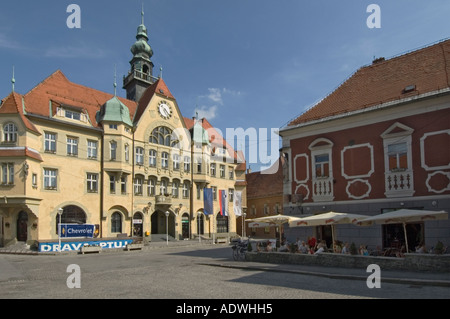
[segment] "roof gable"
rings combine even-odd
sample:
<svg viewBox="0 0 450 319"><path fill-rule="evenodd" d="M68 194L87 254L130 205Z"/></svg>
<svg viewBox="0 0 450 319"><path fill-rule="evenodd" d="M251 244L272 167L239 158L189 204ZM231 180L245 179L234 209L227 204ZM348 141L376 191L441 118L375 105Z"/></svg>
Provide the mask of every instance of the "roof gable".
<svg viewBox="0 0 450 319"><path fill-rule="evenodd" d="M13 92L3 100L0 106L0 114L18 114L23 122L27 129L33 132L40 134L40 133L33 123L28 120L24 114L23 96L15 92Z"/></svg>
<svg viewBox="0 0 450 319"><path fill-rule="evenodd" d="M138 103L136 111L134 115L133 123L138 123L141 117L148 105L153 96L156 94L169 99L176 100L161 77L156 82L151 85L144 93Z"/></svg>

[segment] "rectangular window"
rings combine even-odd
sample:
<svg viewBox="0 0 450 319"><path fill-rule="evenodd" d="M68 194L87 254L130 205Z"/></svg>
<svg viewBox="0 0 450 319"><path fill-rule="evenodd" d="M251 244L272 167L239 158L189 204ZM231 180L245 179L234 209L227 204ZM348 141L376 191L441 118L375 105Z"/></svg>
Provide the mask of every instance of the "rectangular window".
<svg viewBox="0 0 450 319"><path fill-rule="evenodd" d="M145 164L144 163L144 149L140 147L136 147L136 151L135 158L136 164L141 165Z"/></svg>
<svg viewBox="0 0 450 319"><path fill-rule="evenodd" d="M160 195L166 195L167 193L167 181L163 179L162 181L161 179L160 186Z"/></svg>
<svg viewBox="0 0 450 319"><path fill-rule="evenodd" d="M213 177L217 176L216 175L216 163L211 163L210 166L210 175Z"/></svg>
<svg viewBox="0 0 450 319"><path fill-rule="evenodd" d="M71 137L67 137L67 155L72 156L77 156L78 154L78 139L76 138Z"/></svg>
<svg viewBox="0 0 450 319"><path fill-rule="evenodd" d="M127 143L124 147L125 157L125 161L128 162L129 162L129 146Z"/></svg>
<svg viewBox="0 0 450 319"><path fill-rule="evenodd" d="M315 177L329 177L329 154L323 154L319 155L315 155Z"/></svg>
<svg viewBox="0 0 450 319"><path fill-rule="evenodd" d="M233 167L229 167L228 172L229 170L229 179L232 180L234 179L234 172Z"/></svg>
<svg viewBox="0 0 450 319"><path fill-rule="evenodd" d="M44 189L56 189L57 187L57 170L53 169L44 169Z"/></svg>
<svg viewBox="0 0 450 319"><path fill-rule="evenodd" d="M149 166L154 167L156 167L156 159L157 161L156 156L157 154L155 150L149 150Z"/></svg>
<svg viewBox="0 0 450 319"><path fill-rule="evenodd" d="M98 143L99 142L95 141L88 140L87 145L87 155L89 159L96 159L97 157L97 153Z"/></svg>
<svg viewBox="0 0 450 319"><path fill-rule="evenodd" d="M173 181L172 186L172 195L174 198L178 198L179 196L179 182L177 181Z"/></svg>
<svg viewBox="0 0 450 319"><path fill-rule="evenodd" d="M5 185L8 184L12 185L13 183L14 185L14 164L12 163L2 163L2 178L1 183Z"/></svg>
<svg viewBox="0 0 450 319"><path fill-rule="evenodd" d="M168 162L169 154L165 152L162 153L161 164L162 168L163 168L167 169L168 167Z"/></svg>
<svg viewBox="0 0 450 319"><path fill-rule="evenodd" d="M225 178L225 165L220 165L219 172L221 178Z"/></svg>
<svg viewBox="0 0 450 319"><path fill-rule="evenodd" d="M32 184L33 188L37 188L37 175L38 174L34 173L32 175Z"/></svg>
<svg viewBox="0 0 450 319"><path fill-rule="evenodd" d="M111 142L110 143L110 160L116 160L117 150L117 143L113 141Z"/></svg>
<svg viewBox="0 0 450 319"><path fill-rule="evenodd" d="M154 179L150 178L148 181L148 196L154 196L155 194L156 187L156 183Z"/></svg>
<svg viewBox="0 0 450 319"><path fill-rule="evenodd" d="M91 173L87 173L87 192L92 193L96 193L98 190L98 174Z"/></svg>
<svg viewBox="0 0 450 319"><path fill-rule="evenodd" d="M45 133L44 142L44 151L47 152L52 153L56 153L56 134L52 133Z"/></svg>
<svg viewBox="0 0 450 319"><path fill-rule="evenodd" d="M134 181L134 194L137 195L143 195L143 182L142 178L136 177Z"/></svg>
<svg viewBox="0 0 450 319"><path fill-rule="evenodd" d="M184 171L186 172L190 172L190 163L191 161L189 156L184 156Z"/></svg>
<svg viewBox="0 0 450 319"><path fill-rule="evenodd" d="M179 170L180 168L180 155L178 154L173 154L173 169L175 170Z"/></svg>
<svg viewBox="0 0 450 319"><path fill-rule="evenodd" d="M116 192L116 179L114 175L110 175L109 177L110 181L110 192L111 194L115 194Z"/></svg>
<svg viewBox="0 0 450 319"><path fill-rule="evenodd" d="M127 192L127 178L125 177L121 177L121 194L125 195Z"/></svg>
<svg viewBox="0 0 450 319"><path fill-rule="evenodd" d="M234 196L234 189L229 189L228 192L228 196L229 202L233 202Z"/></svg>
<svg viewBox="0 0 450 319"><path fill-rule="evenodd" d="M399 143L397 144L392 144L388 145L388 150L389 170L391 171L395 171L404 170L408 169L407 147L407 143Z"/></svg>
<svg viewBox="0 0 450 319"><path fill-rule="evenodd" d="M197 200L200 200L201 196L201 189L199 185L196 185Z"/></svg>
<svg viewBox="0 0 450 319"><path fill-rule="evenodd" d="M183 198L188 198L189 196L190 187L189 186L189 182L184 182L183 185Z"/></svg>
<svg viewBox="0 0 450 319"><path fill-rule="evenodd" d="M69 110L65 110L65 117L70 119L79 120L81 119L81 114L80 112L76 112Z"/></svg>
<svg viewBox="0 0 450 319"><path fill-rule="evenodd" d="M217 201L217 187L212 186L214 187L212 187L213 199L215 201Z"/></svg>

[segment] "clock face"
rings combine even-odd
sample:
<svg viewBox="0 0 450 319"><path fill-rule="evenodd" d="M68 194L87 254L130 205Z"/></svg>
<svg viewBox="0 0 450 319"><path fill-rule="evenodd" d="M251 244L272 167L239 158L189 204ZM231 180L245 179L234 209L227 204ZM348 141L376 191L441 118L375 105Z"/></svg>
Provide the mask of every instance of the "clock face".
<svg viewBox="0 0 450 319"><path fill-rule="evenodd" d="M169 119L172 115L172 110L170 106L166 103L162 101L158 104L158 110L160 115L165 119Z"/></svg>

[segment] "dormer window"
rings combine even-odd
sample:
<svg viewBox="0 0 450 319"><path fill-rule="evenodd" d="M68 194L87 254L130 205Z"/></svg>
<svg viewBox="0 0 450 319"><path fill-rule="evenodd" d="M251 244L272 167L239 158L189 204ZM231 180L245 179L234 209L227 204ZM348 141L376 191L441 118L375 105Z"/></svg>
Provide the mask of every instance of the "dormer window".
<svg viewBox="0 0 450 319"><path fill-rule="evenodd" d="M87 123L88 122L88 118L87 114L84 113L82 108L81 107L69 106L65 106L65 105L57 108L57 115L65 118L68 119L79 121Z"/></svg>
<svg viewBox="0 0 450 319"><path fill-rule="evenodd" d="M71 119L77 120L81 120L81 114L80 112L76 112L69 110L65 110L65 117Z"/></svg>

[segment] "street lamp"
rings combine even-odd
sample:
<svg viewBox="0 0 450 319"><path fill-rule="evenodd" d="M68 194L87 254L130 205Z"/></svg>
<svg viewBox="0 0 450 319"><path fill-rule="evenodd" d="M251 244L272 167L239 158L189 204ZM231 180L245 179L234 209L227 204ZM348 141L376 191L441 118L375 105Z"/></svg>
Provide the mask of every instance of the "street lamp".
<svg viewBox="0 0 450 319"><path fill-rule="evenodd" d="M168 217L170 213L171 212L167 211L165 212L166 220L166 243L168 246Z"/></svg>
<svg viewBox="0 0 450 319"><path fill-rule="evenodd" d="M199 243L201 242L200 229L200 219L201 213L202 212L198 211L198 229Z"/></svg>
<svg viewBox="0 0 450 319"><path fill-rule="evenodd" d="M58 251L61 252L61 217L63 212L63 208L59 208L58 211L59 219L59 223L58 225L59 229L58 234L58 238L59 242Z"/></svg>

